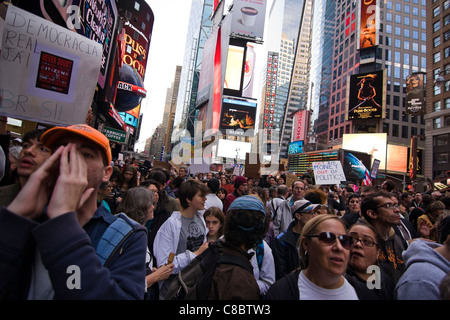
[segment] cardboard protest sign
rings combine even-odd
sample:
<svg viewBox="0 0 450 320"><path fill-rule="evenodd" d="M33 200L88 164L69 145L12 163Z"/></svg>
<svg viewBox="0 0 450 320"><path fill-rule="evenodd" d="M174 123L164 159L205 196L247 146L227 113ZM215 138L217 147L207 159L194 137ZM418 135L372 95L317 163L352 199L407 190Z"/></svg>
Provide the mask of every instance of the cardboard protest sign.
<svg viewBox="0 0 450 320"><path fill-rule="evenodd" d="M342 166L341 162L337 161L328 161L324 162L313 162L312 164L314 173L315 181L316 185L323 185L340 184L341 181L346 181L346 179Z"/></svg>
<svg viewBox="0 0 450 320"><path fill-rule="evenodd" d="M95 92L102 58L102 47L99 43L9 4L4 24L1 43L0 74L0 115L57 125L70 125L80 123L84 123Z"/></svg>

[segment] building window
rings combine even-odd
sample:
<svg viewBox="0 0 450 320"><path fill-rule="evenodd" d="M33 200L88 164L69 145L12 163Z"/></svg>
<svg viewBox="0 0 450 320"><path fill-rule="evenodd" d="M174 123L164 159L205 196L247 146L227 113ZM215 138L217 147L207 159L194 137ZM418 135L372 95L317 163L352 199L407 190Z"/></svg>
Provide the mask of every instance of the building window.
<svg viewBox="0 0 450 320"><path fill-rule="evenodd" d="M399 111L397 110L393 110L393 120L399 120Z"/></svg>
<svg viewBox="0 0 450 320"><path fill-rule="evenodd" d="M434 153L434 157L435 163L441 164L448 163L448 152L446 153Z"/></svg>
<svg viewBox="0 0 450 320"><path fill-rule="evenodd" d="M440 36L439 36L433 39L433 47L435 47L439 46L441 42L440 41Z"/></svg>
<svg viewBox="0 0 450 320"><path fill-rule="evenodd" d="M434 23L433 26L433 31L435 32L439 30L440 28L440 21L438 21Z"/></svg>
<svg viewBox="0 0 450 320"><path fill-rule="evenodd" d="M439 15L440 13L440 6L437 6L437 7L433 9L433 17L435 17Z"/></svg>
<svg viewBox="0 0 450 320"><path fill-rule="evenodd" d="M440 129L442 126L441 118L437 118L433 119L433 129Z"/></svg>
<svg viewBox="0 0 450 320"><path fill-rule="evenodd" d="M397 124L393 124L392 127L392 136L397 137L399 136L399 126Z"/></svg>
<svg viewBox="0 0 450 320"><path fill-rule="evenodd" d="M408 126L402 126L402 138L406 138L404 139L408 138Z"/></svg>
<svg viewBox="0 0 450 320"><path fill-rule="evenodd" d="M440 61L441 59L441 57L440 52L438 52L433 55L433 59L434 63L436 63Z"/></svg>
<svg viewBox="0 0 450 320"><path fill-rule="evenodd" d="M444 108L446 109L450 109L450 98L446 98L445 101Z"/></svg>
<svg viewBox="0 0 450 320"><path fill-rule="evenodd" d="M448 145L449 141L449 137L448 134L444 134L442 135L438 135L433 137L433 146L437 147L439 146Z"/></svg>
<svg viewBox="0 0 450 320"><path fill-rule="evenodd" d="M433 109L435 112L441 110L441 101L435 101L433 105Z"/></svg>

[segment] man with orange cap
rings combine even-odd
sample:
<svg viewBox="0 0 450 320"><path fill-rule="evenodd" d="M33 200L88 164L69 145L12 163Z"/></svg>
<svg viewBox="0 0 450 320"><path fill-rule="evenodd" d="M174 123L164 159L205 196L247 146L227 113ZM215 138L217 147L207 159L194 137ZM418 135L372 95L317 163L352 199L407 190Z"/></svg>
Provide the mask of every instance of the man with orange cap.
<svg viewBox="0 0 450 320"><path fill-rule="evenodd" d="M97 208L97 192L102 182L108 181L112 171L110 142L103 134L89 126L81 124L67 127L55 127L45 132L41 138L42 144L52 150L52 156L34 172L14 200L5 208L0 208L0 269L2 273L0 280L0 299L143 299L145 290L145 264L147 240L145 228L124 218L133 230L104 262L98 254L97 246L110 225L120 218L112 215L102 206Z"/></svg>

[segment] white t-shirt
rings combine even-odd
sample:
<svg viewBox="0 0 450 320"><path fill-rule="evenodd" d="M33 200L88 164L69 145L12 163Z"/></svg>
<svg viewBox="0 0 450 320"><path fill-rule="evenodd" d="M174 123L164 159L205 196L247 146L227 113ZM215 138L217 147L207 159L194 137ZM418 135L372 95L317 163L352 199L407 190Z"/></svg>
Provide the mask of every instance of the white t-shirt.
<svg viewBox="0 0 450 320"><path fill-rule="evenodd" d="M208 208L212 207L216 207L220 209L221 210L223 210L223 204L221 200L215 195L217 194L210 193L206 195L206 199L204 207L206 209L199 211L202 213L204 213Z"/></svg>
<svg viewBox="0 0 450 320"><path fill-rule="evenodd" d="M344 278L344 282L342 286L336 289L325 289L320 287L316 285L312 282L305 276L303 271L301 271L299 277L298 281L298 285L300 296L300 300L358 300L356 292L352 285Z"/></svg>

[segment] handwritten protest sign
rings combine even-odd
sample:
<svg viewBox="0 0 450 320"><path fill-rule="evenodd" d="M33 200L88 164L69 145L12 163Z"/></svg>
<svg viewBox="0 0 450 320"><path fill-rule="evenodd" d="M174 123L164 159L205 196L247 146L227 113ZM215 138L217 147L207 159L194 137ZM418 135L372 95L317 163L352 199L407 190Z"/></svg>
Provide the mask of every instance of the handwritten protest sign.
<svg viewBox="0 0 450 320"><path fill-rule="evenodd" d="M3 28L0 64L0 115L57 125L68 125L85 122L88 109L91 105L99 75L102 56L102 49L101 44L9 4Z"/></svg>
<svg viewBox="0 0 450 320"><path fill-rule="evenodd" d="M342 181L347 181L343 170L342 165L339 161L327 161L325 162L313 162L312 164L314 173L315 181L317 185L332 184L338 184Z"/></svg>

